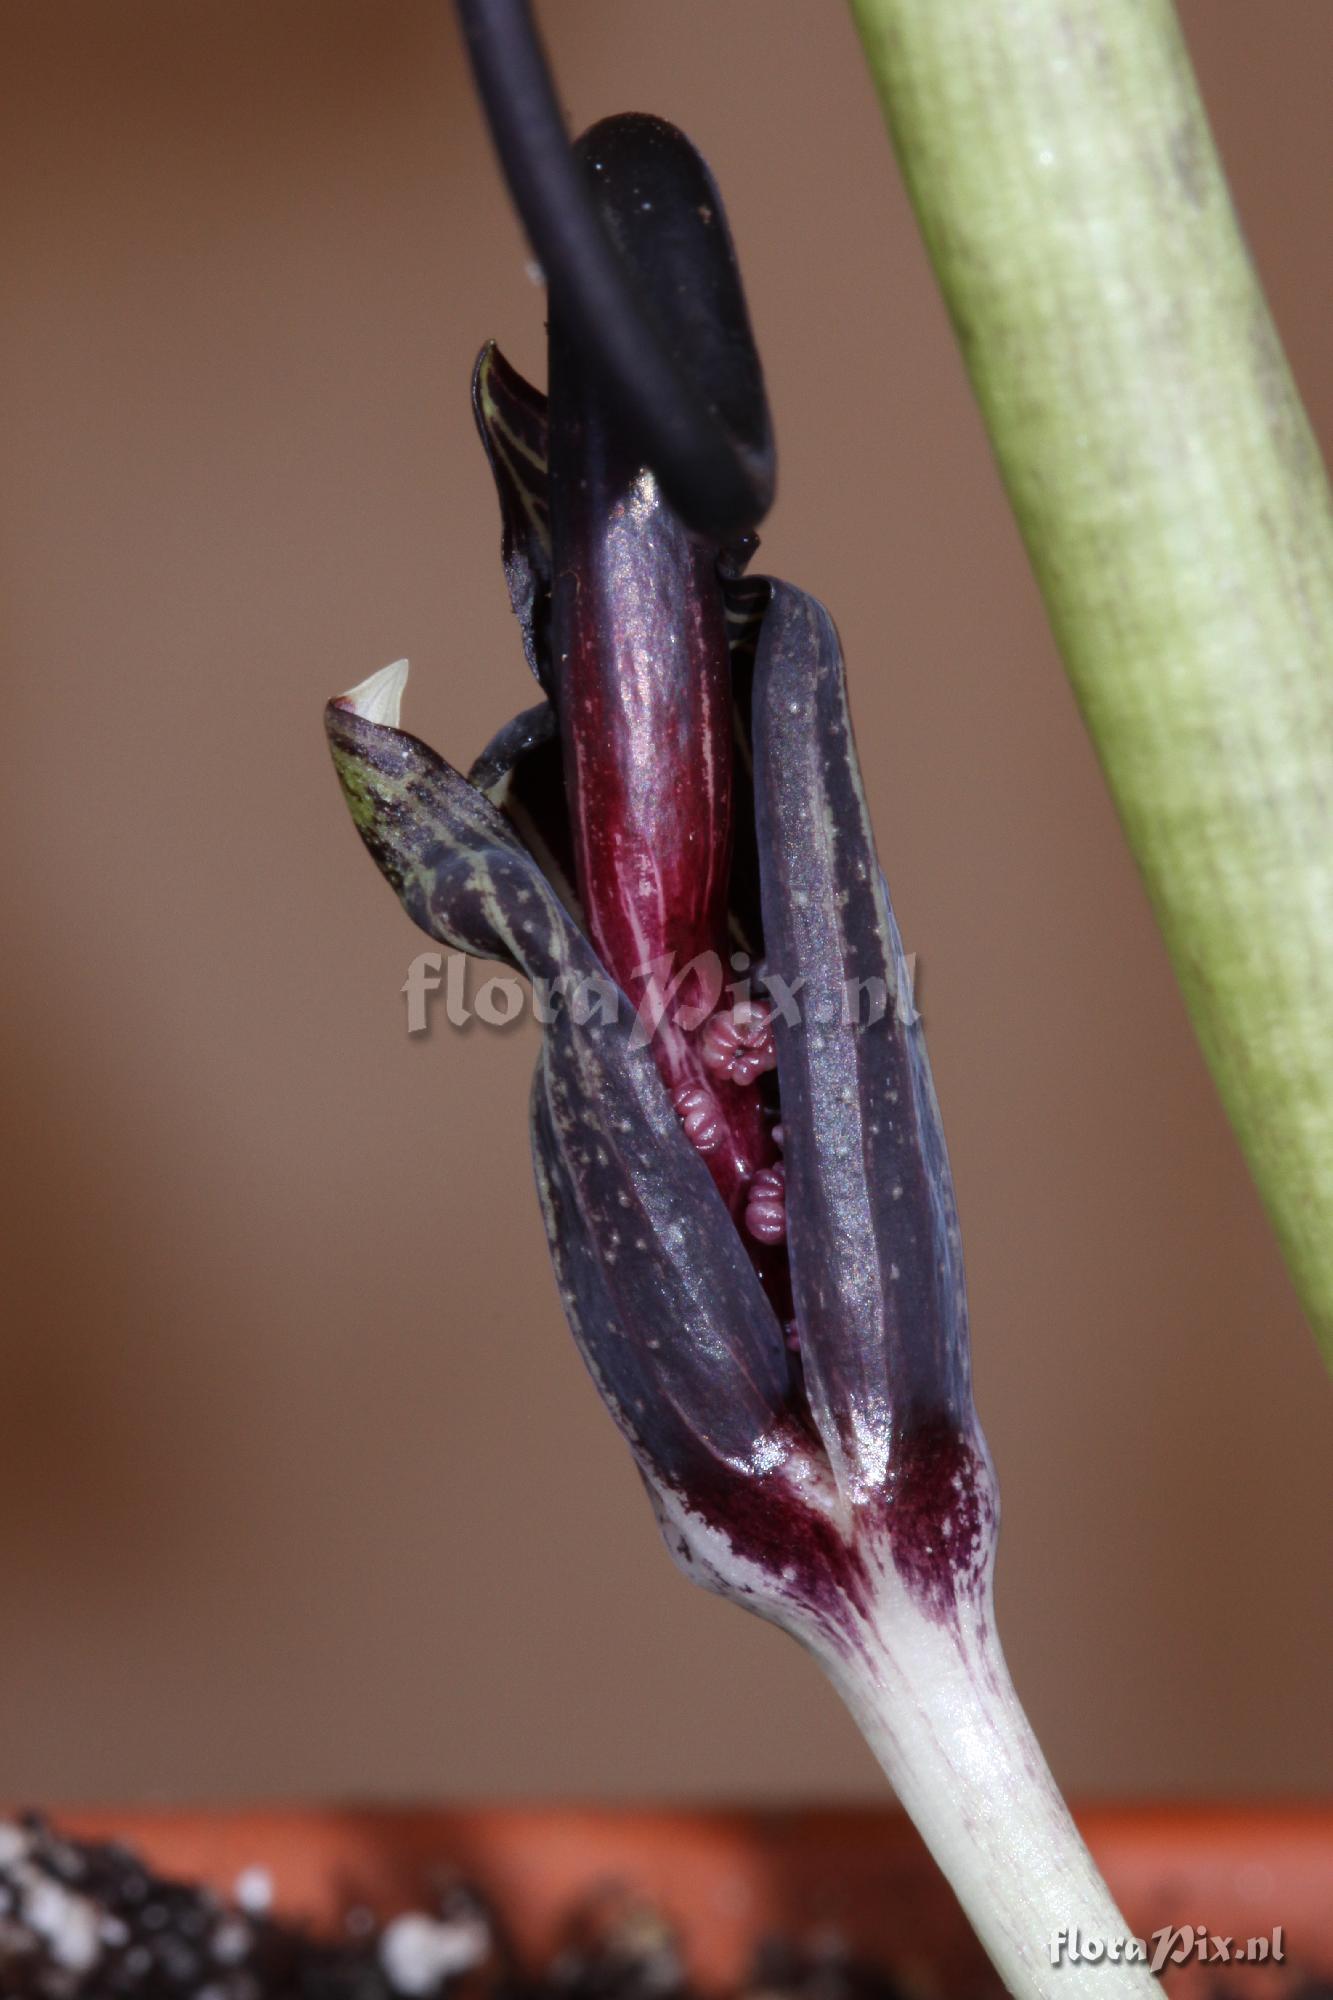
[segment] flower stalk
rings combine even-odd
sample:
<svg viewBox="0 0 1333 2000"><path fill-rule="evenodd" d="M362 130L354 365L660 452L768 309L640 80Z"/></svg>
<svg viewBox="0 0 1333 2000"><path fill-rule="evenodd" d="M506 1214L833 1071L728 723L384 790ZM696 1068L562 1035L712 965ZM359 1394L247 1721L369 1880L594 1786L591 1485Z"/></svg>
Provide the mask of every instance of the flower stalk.
<svg viewBox="0 0 1333 2000"><path fill-rule="evenodd" d="M399 726L401 668L387 669L328 707L327 730L344 793L362 838L414 921L437 941L512 964L563 1001L547 1008L531 1113L539 1195L562 1304L598 1389L631 1448L672 1557L689 1576L791 1632L817 1656L850 1706L1013 1992L1137 1991L1149 1977L1140 1966L1055 1967L1050 1944L1060 1929L1113 1938L1125 1929L1057 1794L1010 1686L994 1629L991 1592L999 1497L971 1394L966 1298L953 1188L918 1013L864 801L836 632L824 608L792 585L742 574L754 543L728 547L685 527L584 368L554 304L550 404L486 348L474 379L475 412L500 494L506 579L544 700L503 729L465 778ZM750 335L717 191L689 144L660 120L624 118L595 127L578 148L608 230L645 295L688 312L700 298L742 353ZM601 1010L579 1004L590 985L625 1003Z"/></svg>
<svg viewBox="0 0 1333 2000"><path fill-rule="evenodd" d="M989 1622L989 1605L951 1628L925 1618L888 1583L886 1598L877 1602L864 1648L852 1657L824 1662L827 1670L960 1902L1009 1992L1020 1995L1123 1995L1152 1992L1156 1983L1143 1963L1052 1962L1057 1938L1076 1923L1086 1938L1129 1942L1130 1932L1068 1813L1019 1702Z"/></svg>

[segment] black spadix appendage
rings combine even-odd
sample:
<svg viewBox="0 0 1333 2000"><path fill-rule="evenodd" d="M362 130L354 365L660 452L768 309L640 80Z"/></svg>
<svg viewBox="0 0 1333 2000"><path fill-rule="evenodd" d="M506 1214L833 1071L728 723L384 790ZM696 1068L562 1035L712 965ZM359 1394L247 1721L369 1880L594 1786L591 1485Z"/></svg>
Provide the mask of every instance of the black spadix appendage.
<svg viewBox="0 0 1333 2000"><path fill-rule="evenodd" d="M671 362L697 398L752 463L772 459L773 445L762 371L723 203L709 168L689 140L669 122L647 114L622 114L601 120L582 135L573 148L590 184L599 216L621 260L624 273ZM614 375L605 382L630 441L638 433L638 410ZM562 293L552 291L552 310L557 322L571 321L570 304ZM669 498L674 499L669 478L662 477Z"/></svg>
<svg viewBox="0 0 1333 2000"><path fill-rule="evenodd" d="M677 200L682 228L674 243L670 226L660 237L665 262L683 278L689 207L712 241L690 281L720 316L715 330L686 326L678 300L667 298L655 272L648 274L629 234L618 240L568 139L528 0L459 0L459 12L480 95L513 198L548 283L552 304L618 411L641 461L655 472L681 518L693 531L724 543L751 532L773 504L775 456L763 386L715 187L697 155L685 163L678 134L643 166L661 200ZM661 121L623 119L625 129L638 123L671 133ZM718 279L719 258L732 261L732 280Z"/></svg>

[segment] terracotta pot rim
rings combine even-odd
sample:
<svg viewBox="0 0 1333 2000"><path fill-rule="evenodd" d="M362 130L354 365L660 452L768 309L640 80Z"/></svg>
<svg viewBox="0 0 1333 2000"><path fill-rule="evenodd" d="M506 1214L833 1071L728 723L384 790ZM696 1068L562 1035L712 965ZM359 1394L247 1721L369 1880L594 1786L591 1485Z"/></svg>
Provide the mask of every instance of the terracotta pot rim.
<svg viewBox="0 0 1333 2000"><path fill-rule="evenodd" d="M598 1889L616 1885L652 1902L680 1926L690 1973L703 1994L733 1990L747 1977L756 1941L765 1936L811 1937L836 1931L858 1955L895 1968L920 1997L989 1990L992 1982L949 1888L903 1812L869 1803L562 1802L549 1801L446 1805L429 1802L153 1804L52 1807L51 1821L75 1836L121 1839L138 1848L157 1871L227 1890L245 1868L269 1871L279 1912L327 1927L354 1902L391 1914L426 1897L444 1869L455 1869L488 1895L530 1964L549 1958L574 1910ZM1271 1799L1091 1801L1075 1805L1075 1816L1136 1937L1188 1923L1243 1938L1284 1925L1292 1964L1320 1974L1333 1968L1333 1801ZM1207 1968L1188 1965L1172 1979L1179 2000ZM1273 1990L1232 1980L1230 1991L1275 2000Z"/></svg>

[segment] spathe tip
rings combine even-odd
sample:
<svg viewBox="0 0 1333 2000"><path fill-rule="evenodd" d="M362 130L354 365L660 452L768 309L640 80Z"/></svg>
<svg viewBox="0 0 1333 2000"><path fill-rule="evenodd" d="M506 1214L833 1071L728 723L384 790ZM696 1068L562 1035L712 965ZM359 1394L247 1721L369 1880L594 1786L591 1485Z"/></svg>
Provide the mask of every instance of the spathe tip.
<svg viewBox="0 0 1333 2000"><path fill-rule="evenodd" d="M335 705L349 709L362 719L375 725L393 728L399 727L402 698L409 674L409 662L404 657L377 671L338 698Z"/></svg>

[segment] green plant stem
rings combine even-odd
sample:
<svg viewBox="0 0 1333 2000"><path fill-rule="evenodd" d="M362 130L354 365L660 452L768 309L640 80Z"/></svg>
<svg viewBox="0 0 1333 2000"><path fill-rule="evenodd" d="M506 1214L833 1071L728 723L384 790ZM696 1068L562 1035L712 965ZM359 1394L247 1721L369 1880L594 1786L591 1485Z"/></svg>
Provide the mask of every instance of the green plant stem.
<svg viewBox="0 0 1333 2000"><path fill-rule="evenodd" d="M1170 0L852 0L888 124L1065 661L1159 919L1203 1049L1277 1231L1307 1312L1333 1363L1333 513L1326 476L1238 227Z"/></svg>

